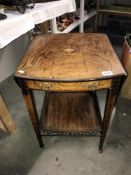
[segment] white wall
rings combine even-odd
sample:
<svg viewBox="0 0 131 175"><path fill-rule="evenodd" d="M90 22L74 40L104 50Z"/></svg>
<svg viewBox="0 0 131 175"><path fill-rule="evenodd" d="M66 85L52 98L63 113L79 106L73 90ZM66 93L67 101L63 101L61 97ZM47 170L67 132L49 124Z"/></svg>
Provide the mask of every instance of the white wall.
<svg viewBox="0 0 131 175"><path fill-rule="evenodd" d="M5 47L1 49L0 50L0 82L1 82L15 72L16 69L21 59L24 55L26 51L29 46L30 42L31 42L29 33L28 33L24 35L23 35L15 40Z"/></svg>

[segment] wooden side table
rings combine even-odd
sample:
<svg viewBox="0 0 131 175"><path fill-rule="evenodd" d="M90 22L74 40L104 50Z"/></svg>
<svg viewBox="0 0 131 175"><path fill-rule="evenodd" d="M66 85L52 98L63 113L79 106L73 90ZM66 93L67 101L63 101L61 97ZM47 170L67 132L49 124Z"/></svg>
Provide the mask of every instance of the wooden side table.
<svg viewBox="0 0 131 175"><path fill-rule="evenodd" d="M30 47L18 68L15 75L15 79L18 85L21 87L26 105L40 146L43 147L42 136L53 135L85 135L100 136L100 143L99 150L101 153L104 141L108 128L112 111L116 101L119 90L126 75L125 71L115 53L110 42L105 34L87 34L73 33L71 34L59 34L39 36L34 39ZM95 91L101 89L107 89L107 94L104 117L103 120L101 119ZM40 121L37 114L36 106L33 94L34 89L46 91Z"/></svg>

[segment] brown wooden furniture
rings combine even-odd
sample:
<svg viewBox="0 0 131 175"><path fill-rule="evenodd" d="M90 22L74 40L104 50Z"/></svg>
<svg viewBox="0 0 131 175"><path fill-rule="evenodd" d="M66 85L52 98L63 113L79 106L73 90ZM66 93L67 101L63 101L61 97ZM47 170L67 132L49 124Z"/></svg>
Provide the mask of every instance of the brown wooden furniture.
<svg viewBox="0 0 131 175"><path fill-rule="evenodd" d="M49 135L95 135L100 136L100 144L99 149L101 153L104 141L108 128L112 111L116 101L117 95L123 79L127 75L116 55L106 35L104 34L87 34L73 33L71 34L60 34L40 36L35 38L17 70L15 76L16 83L21 87L23 93L25 102L38 140L41 147L43 147L42 136ZM104 117L102 122L101 119L95 91L101 89L108 89ZM36 109L35 102L33 95L33 91L34 89L46 91L41 117L40 121L39 121Z"/></svg>
<svg viewBox="0 0 131 175"><path fill-rule="evenodd" d="M95 27L95 31L97 31L98 27L101 23L101 15L103 14L107 14L121 16L126 16L131 17L131 5L129 8L128 6L121 8L123 7L118 7L118 9L116 5L116 7L111 6L113 7L105 6L102 4L102 0L97 0L97 11L96 16ZM124 2L123 3L124 5Z"/></svg>
<svg viewBox="0 0 131 175"><path fill-rule="evenodd" d="M10 114L3 99L1 95L0 96L0 129L4 130L5 132L12 133L15 131L16 127L16 126L13 120L12 119Z"/></svg>

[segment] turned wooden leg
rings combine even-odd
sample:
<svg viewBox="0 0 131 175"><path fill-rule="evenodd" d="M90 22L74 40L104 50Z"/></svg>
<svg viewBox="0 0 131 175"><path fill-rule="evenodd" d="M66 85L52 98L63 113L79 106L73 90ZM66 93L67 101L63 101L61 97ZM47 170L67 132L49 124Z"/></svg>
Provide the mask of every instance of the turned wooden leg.
<svg viewBox="0 0 131 175"><path fill-rule="evenodd" d="M119 78L115 79L117 80L113 80L112 87L111 89L108 89L106 100L105 110L104 113L104 117L102 123L102 130L100 138L99 152L101 153L103 148L104 141L106 136L109 125L112 112L115 105L119 90L120 90L121 83L121 79Z"/></svg>
<svg viewBox="0 0 131 175"><path fill-rule="evenodd" d="M36 107L35 101L32 90L28 89L22 89L22 92L24 97L25 103L27 107L30 118L36 134L37 139L39 143L39 146L41 147L45 146L43 144L42 137L39 132L39 125L37 112Z"/></svg>

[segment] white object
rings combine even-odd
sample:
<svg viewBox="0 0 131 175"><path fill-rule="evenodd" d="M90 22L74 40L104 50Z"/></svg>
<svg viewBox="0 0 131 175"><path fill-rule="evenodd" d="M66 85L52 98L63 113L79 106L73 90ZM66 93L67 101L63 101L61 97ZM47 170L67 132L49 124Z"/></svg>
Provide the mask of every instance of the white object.
<svg viewBox="0 0 131 175"><path fill-rule="evenodd" d="M4 14L4 9L2 8L0 8L0 13Z"/></svg>
<svg viewBox="0 0 131 175"><path fill-rule="evenodd" d="M22 74L25 72L22 70L17 71Z"/></svg>
<svg viewBox="0 0 131 175"><path fill-rule="evenodd" d="M9 17L6 20L0 21L0 49L2 48L23 34L27 32L33 28L34 28L34 24L32 18L33 17L29 14L24 14L22 15L18 13L20 12L14 12L16 13L11 13L5 14Z"/></svg>
<svg viewBox="0 0 131 175"><path fill-rule="evenodd" d="M7 13L5 14L9 17L5 20L0 21L0 49L2 48L23 34L34 28L35 24L38 24L48 20L54 19L52 20L55 21L55 18L65 13L67 13L72 12L76 10L76 5L75 0L58 0L60 1L56 1L45 3L36 3L34 9L30 10L27 10L25 14L21 14L18 12L13 12Z"/></svg>
<svg viewBox="0 0 131 175"><path fill-rule="evenodd" d="M60 1L56 1L45 3L37 3L35 4L35 8L28 12L32 15L34 23L34 24L38 24L48 20L50 20L62 15L62 14L71 12L76 11L76 5L75 0L58 0Z"/></svg>
<svg viewBox="0 0 131 175"><path fill-rule="evenodd" d="M113 72L111 71L103 71L102 74L104 76L108 76L113 75Z"/></svg>

